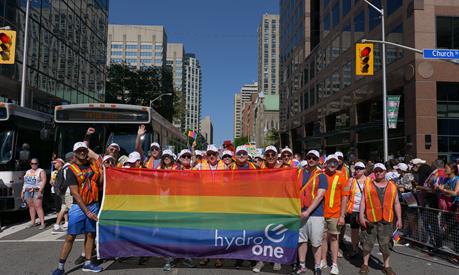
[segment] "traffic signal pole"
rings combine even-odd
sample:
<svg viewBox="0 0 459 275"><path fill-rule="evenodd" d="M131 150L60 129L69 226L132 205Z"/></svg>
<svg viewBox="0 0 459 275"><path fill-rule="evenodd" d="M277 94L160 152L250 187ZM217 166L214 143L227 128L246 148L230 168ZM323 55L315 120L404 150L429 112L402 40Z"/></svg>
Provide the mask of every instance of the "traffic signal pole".
<svg viewBox="0 0 459 275"><path fill-rule="evenodd" d="M27 49L28 45L28 32L29 18L30 0L25 0L27 1L26 6L25 24L24 33L23 55L22 66L21 90L20 101L20 106L22 107L26 107L26 81L27 57L28 53Z"/></svg>
<svg viewBox="0 0 459 275"><path fill-rule="evenodd" d="M385 26L384 9L382 8L380 9L371 3L367 0L363 0L367 4L378 12L379 12L381 16L382 32L382 67L383 97L383 140L384 162L388 161L388 131L387 110L387 87L386 64L386 56L385 33Z"/></svg>

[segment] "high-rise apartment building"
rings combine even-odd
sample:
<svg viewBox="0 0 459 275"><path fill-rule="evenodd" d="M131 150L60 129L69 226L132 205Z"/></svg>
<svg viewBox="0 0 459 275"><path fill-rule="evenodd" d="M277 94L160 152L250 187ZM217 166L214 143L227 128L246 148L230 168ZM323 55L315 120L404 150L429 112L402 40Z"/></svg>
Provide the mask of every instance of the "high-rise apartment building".
<svg viewBox="0 0 459 275"><path fill-rule="evenodd" d="M202 136L206 139L208 145L209 144L213 144L213 127L212 122L210 116L206 116L205 118L201 120L200 125L201 123L201 130L200 132Z"/></svg>
<svg viewBox="0 0 459 275"><path fill-rule="evenodd" d="M381 38L381 20L378 12L369 7L364 1L338 0L321 1L317 0L280 1L281 43L281 135L283 145L289 145L299 152L308 149L322 149L328 154L340 149L350 158L382 160L383 146L382 47L375 43L375 74L371 77L360 77L355 75L355 43L364 38L377 40ZM389 155L411 158L419 157L430 162L435 159L454 160L459 156L459 116L455 106L459 106L459 71L456 64L435 60L427 60L411 52L390 45L386 46L387 77L387 94L400 96L400 106L396 128L388 130ZM385 10L386 40L418 49L429 48L459 49L459 43L453 34L459 32L459 1L445 1L380 0L371 2ZM312 31L320 29L320 38ZM320 22L318 27L312 26Z"/></svg>
<svg viewBox="0 0 459 275"><path fill-rule="evenodd" d="M167 50L167 36L164 26L137 25L124 25L108 24L108 31L107 58L107 65L114 63L125 63L138 69L153 66L161 67L166 64Z"/></svg>
<svg viewBox="0 0 459 275"><path fill-rule="evenodd" d="M257 94L258 90L258 84L259 83L255 82L250 84L246 84L241 88L240 92L235 94L234 107L234 138L239 138L242 134L242 112L246 104L250 104L252 98L252 94Z"/></svg>
<svg viewBox="0 0 459 275"><path fill-rule="evenodd" d="M263 91L265 95L273 95L279 93L279 23L279 15L271 14L263 14L258 30L258 88L259 92Z"/></svg>
<svg viewBox="0 0 459 275"><path fill-rule="evenodd" d="M35 0L30 2L30 8L28 36L28 63L26 73L26 106L45 112L54 112L53 106L65 103L87 103L103 101L105 97L106 59L108 12L108 0L95 1L83 0L79 1ZM8 26L17 31L15 65L0 65L0 101L20 102L21 76L24 49L23 44L25 20L26 1L0 1L0 18L1 26Z"/></svg>
<svg viewBox="0 0 459 275"><path fill-rule="evenodd" d="M167 65L171 68L173 79L173 83L174 89L180 97L181 101L185 100L184 85L185 85L184 78L184 64L185 52L184 45L180 43L167 43ZM184 118L180 116L181 114L178 114L179 116L174 116L173 121L174 126L182 130L182 121Z"/></svg>
<svg viewBox="0 0 459 275"><path fill-rule="evenodd" d="M184 122L182 128L184 131L188 129L195 130L199 130L200 126L201 107L202 85L201 81L202 79L201 71L201 67L197 58L195 54L188 53L185 54L184 69L184 77L185 113Z"/></svg>

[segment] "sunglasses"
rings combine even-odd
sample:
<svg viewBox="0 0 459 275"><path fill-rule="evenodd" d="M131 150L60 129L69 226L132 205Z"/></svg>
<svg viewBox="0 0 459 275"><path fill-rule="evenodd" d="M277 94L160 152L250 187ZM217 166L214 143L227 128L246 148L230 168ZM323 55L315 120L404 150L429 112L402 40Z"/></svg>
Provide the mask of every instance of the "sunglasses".
<svg viewBox="0 0 459 275"><path fill-rule="evenodd" d="M285 158L290 158L293 156L290 154L284 154L280 157Z"/></svg>
<svg viewBox="0 0 459 275"><path fill-rule="evenodd" d="M333 165L337 166L338 164L338 162L336 161L330 161L326 163L329 165Z"/></svg>
<svg viewBox="0 0 459 275"><path fill-rule="evenodd" d="M160 151L160 149L156 147L152 147L151 150L152 151Z"/></svg>
<svg viewBox="0 0 459 275"><path fill-rule="evenodd" d="M206 154L208 156L216 156L219 154L215 152L211 152Z"/></svg>
<svg viewBox="0 0 459 275"><path fill-rule="evenodd" d="M39 164L35 162L33 163L29 163L32 165L37 165Z"/></svg>
<svg viewBox="0 0 459 275"><path fill-rule="evenodd" d="M268 157L274 157L277 155L274 153L266 153L265 156Z"/></svg>
<svg viewBox="0 0 459 275"><path fill-rule="evenodd" d="M245 152L241 152L236 155L240 157L246 156L249 154Z"/></svg>
<svg viewBox="0 0 459 275"><path fill-rule="evenodd" d="M385 172L383 171L385 170L374 170L375 175L376 174Z"/></svg>
<svg viewBox="0 0 459 275"><path fill-rule="evenodd" d="M306 156L306 160L312 160L316 161L319 159L317 157L313 156Z"/></svg>
<svg viewBox="0 0 459 275"><path fill-rule="evenodd" d="M226 155L222 157L223 159L230 158L232 157L230 155Z"/></svg>
<svg viewBox="0 0 459 275"><path fill-rule="evenodd" d="M357 167L353 168L357 171L358 170L365 170L365 168L359 167Z"/></svg>
<svg viewBox="0 0 459 275"><path fill-rule="evenodd" d="M120 151L116 148L112 147L110 148L109 149L110 152L116 151Z"/></svg>
<svg viewBox="0 0 459 275"><path fill-rule="evenodd" d="M164 158L172 159L172 156L166 155L165 154Z"/></svg>
<svg viewBox="0 0 459 275"><path fill-rule="evenodd" d="M191 156L189 155L182 155L181 158L184 159L191 159Z"/></svg>

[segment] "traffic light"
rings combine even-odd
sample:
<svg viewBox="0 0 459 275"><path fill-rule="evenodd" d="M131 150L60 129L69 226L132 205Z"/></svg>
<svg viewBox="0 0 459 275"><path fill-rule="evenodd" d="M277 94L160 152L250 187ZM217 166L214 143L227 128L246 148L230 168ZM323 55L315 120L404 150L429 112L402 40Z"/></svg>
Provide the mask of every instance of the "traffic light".
<svg viewBox="0 0 459 275"><path fill-rule="evenodd" d="M15 58L16 33L16 31L8 30L0 30L0 64L14 64Z"/></svg>
<svg viewBox="0 0 459 275"><path fill-rule="evenodd" d="M370 76L374 75L374 45L369 43L357 43L356 46L356 75L361 76Z"/></svg>

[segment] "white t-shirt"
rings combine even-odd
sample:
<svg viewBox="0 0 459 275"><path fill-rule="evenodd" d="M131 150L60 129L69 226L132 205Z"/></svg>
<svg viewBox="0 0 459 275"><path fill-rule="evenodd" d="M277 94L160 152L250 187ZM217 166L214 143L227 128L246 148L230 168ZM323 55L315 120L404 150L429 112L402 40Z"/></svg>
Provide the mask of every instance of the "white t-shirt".
<svg viewBox="0 0 459 275"><path fill-rule="evenodd" d="M357 181L358 187L357 185L356 191L354 195L354 199L353 212L359 212L360 204L362 197L361 189L362 191L364 187L364 183L359 183L358 179Z"/></svg>
<svg viewBox="0 0 459 275"><path fill-rule="evenodd" d="M32 169L28 170L24 176L24 181L23 190L32 188L36 189L40 188L41 184L41 172L44 171L43 169L39 168L35 171L34 175L32 175Z"/></svg>

